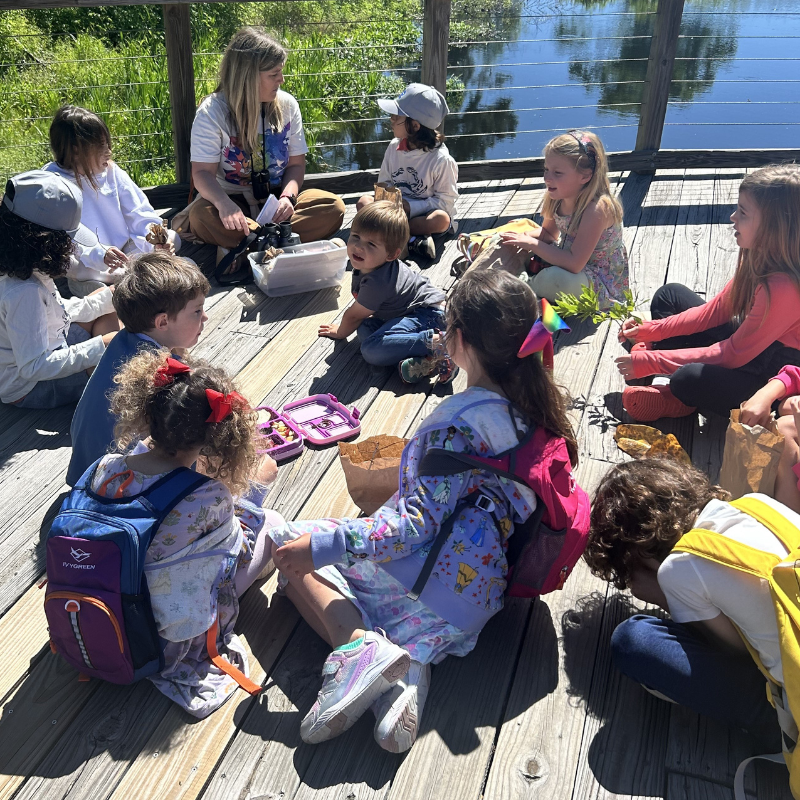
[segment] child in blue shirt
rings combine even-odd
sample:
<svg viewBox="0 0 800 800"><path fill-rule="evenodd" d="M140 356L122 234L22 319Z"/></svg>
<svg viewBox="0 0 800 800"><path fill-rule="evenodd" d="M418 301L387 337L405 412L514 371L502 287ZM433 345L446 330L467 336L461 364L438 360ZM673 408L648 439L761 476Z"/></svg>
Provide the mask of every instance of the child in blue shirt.
<svg viewBox="0 0 800 800"><path fill-rule="evenodd" d="M107 452L114 439L115 418L111 412L108 397L116 375L131 358L143 349L157 350L164 347L178 352L197 344L207 317L204 312L205 297L210 289L209 282L194 264L163 251L143 255L130 263L126 273L114 292L113 305L124 327L109 344L83 392L71 423L72 454L66 478L67 485L74 486L87 468Z"/></svg>

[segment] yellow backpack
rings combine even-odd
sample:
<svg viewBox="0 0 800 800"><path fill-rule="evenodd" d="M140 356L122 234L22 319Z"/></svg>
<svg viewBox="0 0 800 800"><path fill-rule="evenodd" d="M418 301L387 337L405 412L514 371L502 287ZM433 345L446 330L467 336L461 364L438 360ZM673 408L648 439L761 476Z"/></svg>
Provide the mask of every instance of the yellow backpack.
<svg viewBox="0 0 800 800"><path fill-rule="evenodd" d="M776 710L783 735L783 755L750 757L740 764L735 777L734 790L736 800L744 800L744 771L753 758L766 758L773 761L785 761L789 771L790 789L795 800L800 800L800 747L795 746L798 739L798 727L788 708L800 709L800 530L771 506L750 495L730 503L736 508L754 518L771 531L789 551L784 558L751 547L710 530L694 529L686 533L675 546L672 552L685 552L764 579L768 582L774 606L778 630L784 681L782 686L772 677L763 665L756 651L743 636L744 643L759 668L767 680L767 698Z"/></svg>

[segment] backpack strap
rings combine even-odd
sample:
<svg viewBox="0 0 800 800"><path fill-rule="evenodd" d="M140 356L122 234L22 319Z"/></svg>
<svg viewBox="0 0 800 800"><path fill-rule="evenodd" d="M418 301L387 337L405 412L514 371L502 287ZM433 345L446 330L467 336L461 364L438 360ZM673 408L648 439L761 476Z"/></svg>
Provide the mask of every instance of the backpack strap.
<svg viewBox="0 0 800 800"><path fill-rule="evenodd" d="M164 476L138 496L150 505L157 512L156 523L152 526L153 533L176 505L187 496L212 479L187 467L180 467Z"/></svg>
<svg viewBox="0 0 800 800"><path fill-rule="evenodd" d="M207 650L212 663L223 672L230 676L239 686L251 695L254 695L262 691L262 687L250 679L240 670L219 654L217 647L217 639L219 628L218 616L207 631L206 642Z"/></svg>
<svg viewBox="0 0 800 800"><path fill-rule="evenodd" d="M432 572L442 548L449 537L458 515L465 509L476 507L489 512L493 511L494 505L492 500L479 492L475 492L456 506L454 510L443 522L434 540L424 563L411 590L405 596L414 601L418 600ZM434 475L448 474L439 472Z"/></svg>

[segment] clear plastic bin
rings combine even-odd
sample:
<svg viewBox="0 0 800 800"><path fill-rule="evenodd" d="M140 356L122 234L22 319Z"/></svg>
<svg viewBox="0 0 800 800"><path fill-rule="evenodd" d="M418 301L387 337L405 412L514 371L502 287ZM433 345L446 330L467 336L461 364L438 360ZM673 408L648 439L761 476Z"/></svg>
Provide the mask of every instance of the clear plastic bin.
<svg viewBox="0 0 800 800"><path fill-rule="evenodd" d="M339 246L330 241L324 240L284 248L284 254L277 257L268 269L263 264L263 252L252 253L248 256L256 284L268 297L276 297L319 290L340 285L345 275L347 259L346 247Z"/></svg>

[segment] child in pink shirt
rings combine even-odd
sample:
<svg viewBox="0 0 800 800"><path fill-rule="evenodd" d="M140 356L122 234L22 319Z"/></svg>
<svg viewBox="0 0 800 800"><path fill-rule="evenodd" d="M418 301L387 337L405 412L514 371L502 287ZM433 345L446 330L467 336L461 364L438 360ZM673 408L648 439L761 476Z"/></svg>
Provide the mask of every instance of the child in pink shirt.
<svg viewBox="0 0 800 800"><path fill-rule="evenodd" d="M670 375L669 386L628 386L623 393L623 406L633 418L642 421L689 415L699 408L726 416L756 392L786 364L800 364L800 227L795 223L800 216L800 165L783 165L764 168L746 176L740 187L738 207L731 217L740 253L736 274L719 295L707 302L684 286L669 283L656 291L651 304L652 321L626 320L620 332L620 340L635 343L630 354L616 359L619 370L628 381L655 375Z"/></svg>

